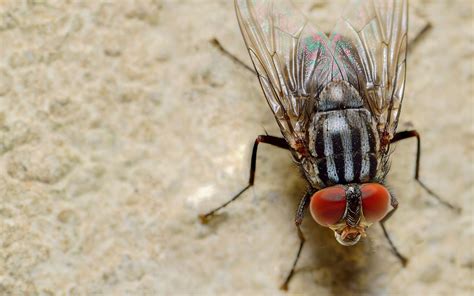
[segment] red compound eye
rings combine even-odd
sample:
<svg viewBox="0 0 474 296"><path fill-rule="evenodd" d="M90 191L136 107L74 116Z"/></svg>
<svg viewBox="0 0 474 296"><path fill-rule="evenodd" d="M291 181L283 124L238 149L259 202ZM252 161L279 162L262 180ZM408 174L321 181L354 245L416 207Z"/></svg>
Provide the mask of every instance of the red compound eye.
<svg viewBox="0 0 474 296"><path fill-rule="evenodd" d="M345 189L341 186L333 186L321 190L317 192L312 196L310 204L310 211L312 216L316 222L324 226L332 225L337 223L342 217L345 211L346 206Z"/></svg>
<svg viewBox="0 0 474 296"><path fill-rule="evenodd" d="M377 222L381 220L387 213L390 207L390 194L388 190L382 185L375 183L367 183L361 185L360 189L362 194L362 204L363 212L365 219L369 222Z"/></svg>

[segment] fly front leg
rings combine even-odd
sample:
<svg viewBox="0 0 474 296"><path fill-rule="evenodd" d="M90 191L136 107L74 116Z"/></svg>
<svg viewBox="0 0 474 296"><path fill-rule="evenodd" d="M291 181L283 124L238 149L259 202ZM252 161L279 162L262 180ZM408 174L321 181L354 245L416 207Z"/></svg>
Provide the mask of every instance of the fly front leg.
<svg viewBox="0 0 474 296"><path fill-rule="evenodd" d="M404 131L396 133L390 143L392 143L406 139L416 137L417 141L416 163L415 170L415 180L419 183L421 187L425 189L429 194L431 196L438 200L443 205L453 210L460 211L460 208L457 207L446 201L424 184L419 178L419 172L421 152L421 142L419 133L415 130L411 130L407 131Z"/></svg>
<svg viewBox="0 0 474 296"><path fill-rule="evenodd" d="M280 288L283 290L288 290L288 285L290 281L294 274L295 268L301 254L302 249L305 242L305 238L300 227L302 223L304 216L306 210L309 204L311 197L313 193L309 190L301 200L298 207L296 214L295 220L295 224L297 228L298 234L299 240L300 238L300 243L296 257L294 261L291 269L284 282Z"/></svg>
<svg viewBox="0 0 474 296"><path fill-rule="evenodd" d="M253 147L251 159L250 175L247 187L245 187L228 201L212 210L204 214L199 215L200 220L205 225L209 220L216 212L225 207L232 202L236 200L248 189L253 186L255 178L256 164L258 144L261 143L269 144L283 149L289 149L289 146L284 138L277 137L268 135L259 135L255 141Z"/></svg>
<svg viewBox="0 0 474 296"><path fill-rule="evenodd" d="M391 247L391 249L394 255L400 260L401 264L405 267L408 263L408 259L399 252L389 235L387 230L386 229L384 224L395 212L398 208L398 202L396 198L391 193L391 204L393 208L380 222L384 235L388 241Z"/></svg>

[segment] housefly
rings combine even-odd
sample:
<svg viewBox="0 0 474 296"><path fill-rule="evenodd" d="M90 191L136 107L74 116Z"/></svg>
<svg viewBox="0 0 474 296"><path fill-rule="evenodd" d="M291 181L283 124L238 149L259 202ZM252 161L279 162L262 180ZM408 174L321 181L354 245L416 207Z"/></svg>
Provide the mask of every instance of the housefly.
<svg viewBox="0 0 474 296"><path fill-rule="evenodd" d="M417 155L415 171L415 178L423 188L447 206L452 207L429 190L418 178L420 154L420 137L416 130L396 132L405 88L408 20L408 0L355 0L350 3L330 34L326 34L308 21L289 0L235 0L235 8L240 29L265 97L280 129L283 137L264 135L258 136L253 147L249 184L228 202L200 217L204 223L219 210L242 195L254 182L258 144L264 143L289 150L308 183L308 188L298 207L295 222L300 240L299 248L291 270L281 288L286 289L293 274L305 240L300 227L307 207L316 222L333 230L336 239L341 245L350 246L356 244L366 233L367 227L379 222L394 253L404 266L408 260L397 251L383 224L397 210L398 202L395 196L385 185L385 179L390 167L391 143L413 137L417 139Z"/></svg>

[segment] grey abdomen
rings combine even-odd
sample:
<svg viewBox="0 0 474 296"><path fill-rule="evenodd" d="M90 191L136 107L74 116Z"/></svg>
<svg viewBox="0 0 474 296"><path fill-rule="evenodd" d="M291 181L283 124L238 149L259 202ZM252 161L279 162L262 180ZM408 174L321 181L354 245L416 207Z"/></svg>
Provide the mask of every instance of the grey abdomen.
<svg viewBox="0 0 474 296"><path fill-rule="evenodd" d="M379 141L374 122L368 110L363 107L360 108L319 112L314 117L310 131L310 152L315 159L319 178L323 182L325 186L330 186L336 184L359 183L367 182L375 178L377 171L377 154Z"/></svg>

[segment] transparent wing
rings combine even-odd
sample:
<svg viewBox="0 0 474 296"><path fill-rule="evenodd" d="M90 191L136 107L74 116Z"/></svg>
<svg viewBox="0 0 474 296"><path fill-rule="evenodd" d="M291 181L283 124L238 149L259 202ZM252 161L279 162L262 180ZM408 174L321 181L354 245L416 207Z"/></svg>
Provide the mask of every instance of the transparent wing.
<svg viewBox="0 0 474 296"><path fill-rule="evenodd" d="M331 40L344 39L353 47L347 49L347 58L340 59L344 67L350 67L357 70L359 90L365 99L369 109L376 119L380 136L382 155L387 153L390 140L396 131L404 92L406 68L408 16L408 0L353 0L331 34ZM354 48L358 52L354 54Z"/></svg>
<svg viewBox="0 0 474 296"><path fill-rule="evenodd" d="M319 92L323 89L327 82L341 75L334 57L334 51L329 40L325 34L308 23L306 19L290 1L274 0L235 0L236 11L239 24L252 61L256 70L262 88L268 103L275 116L283 135L294 150L302 155L307 151L308 138L307 131Z"/></svg>

